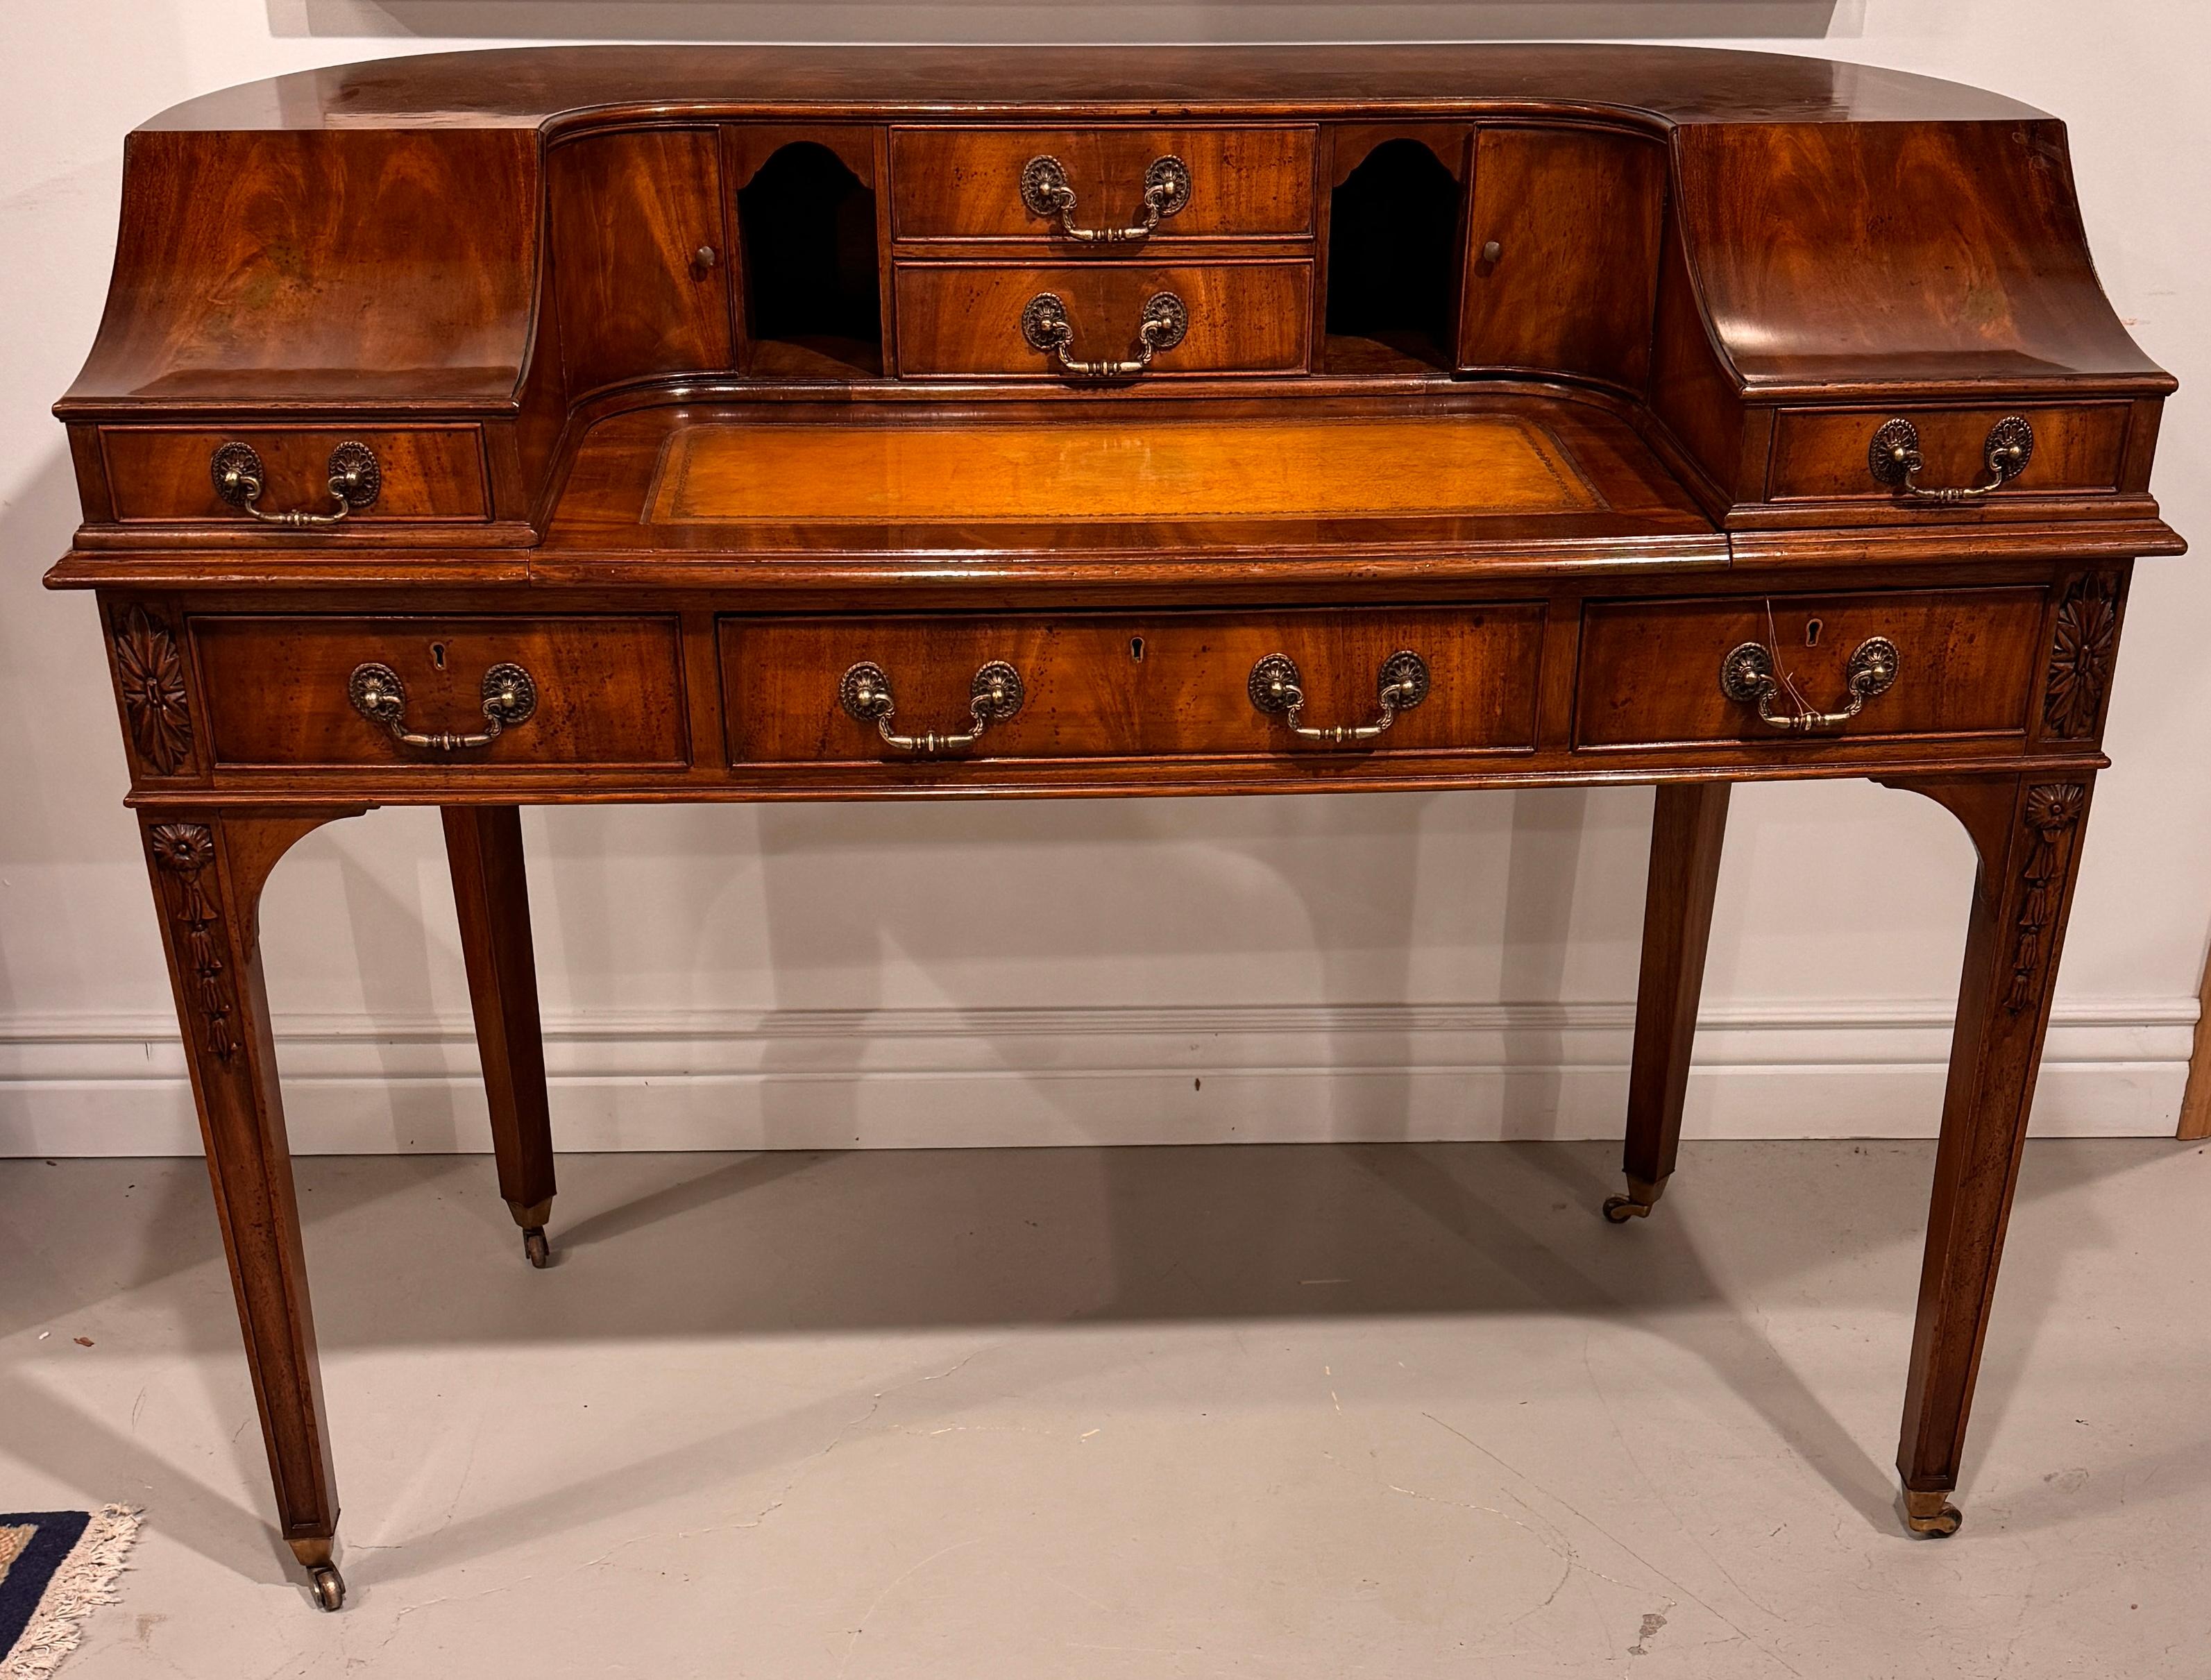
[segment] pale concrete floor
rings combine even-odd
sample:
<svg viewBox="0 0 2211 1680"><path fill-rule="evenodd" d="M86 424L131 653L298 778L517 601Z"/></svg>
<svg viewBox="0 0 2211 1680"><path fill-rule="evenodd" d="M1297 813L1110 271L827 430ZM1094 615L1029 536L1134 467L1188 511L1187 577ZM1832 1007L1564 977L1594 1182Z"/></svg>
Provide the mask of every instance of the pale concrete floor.
<svg viewBox="0 0 2211 1680"><path fill-rule="evenodd" d="M0 1510L135 1500L148 1519L122 1604L99 1611L64 1678L324 1675L1154 1680L1194 1676L1562 1677L2202 1676L2211 1672L2211 1352L2206 1152L2160 1143L2050 1143L2032 1148L1984 1367L1957 1540L1911 1541L1893 1514L1892 1461L1931 1149L1913 1143L1693 1145L1658 1218L1614 1229L1595 1216L1615 1151L1598 1145L1260 1149L565 1158L552 1271L529 1271L482 1159L323 1159L300 1166L339 1473L348 1608L318 1615L270 1529L265 1467L200 1162L0 1163Z"/></svg>

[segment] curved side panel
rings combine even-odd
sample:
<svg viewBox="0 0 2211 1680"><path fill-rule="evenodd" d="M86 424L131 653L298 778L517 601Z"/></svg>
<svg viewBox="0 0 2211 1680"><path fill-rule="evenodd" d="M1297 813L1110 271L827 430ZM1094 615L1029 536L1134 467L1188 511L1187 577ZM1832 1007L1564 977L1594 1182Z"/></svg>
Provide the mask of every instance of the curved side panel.
<svg viewBox="0 0 2211 1680"><path fill-rule="evenodd" d="M2000 379L2012 385L2086 385L2138 392L2169 391L2173 384L2133 343L2098 284L2081 227L2063 124L2050 119L1991 122L1699 126L1682 129L1676 139L1679 200L1688 256L1715 337L1754 396L1850 384Z"/></svg>
<svg viewBox="0 0 2211 1680"><path fill-rule="evenodd" d="M57 410L67 420L146 405L397 403L411 407L504 408L516 398L528 360L539 255L540 168L537 136L530 130L447 128L442 130L214 133L138 131L126 145L120 243L106 312L88 364Z"/></svg>

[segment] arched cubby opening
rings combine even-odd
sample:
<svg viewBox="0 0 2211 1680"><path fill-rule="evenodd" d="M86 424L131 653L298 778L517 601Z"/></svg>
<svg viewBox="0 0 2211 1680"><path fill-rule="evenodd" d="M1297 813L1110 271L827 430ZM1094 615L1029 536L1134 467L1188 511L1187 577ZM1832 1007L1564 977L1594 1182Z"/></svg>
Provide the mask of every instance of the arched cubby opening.
<svg viewBox="0 0 2211 1680"><path fill-rule="evenodd" d="M882 371L881 320L875 192L830 146L813 140L794 140L774 149L736 194L744 281L744 319L753 373L880 375Z"/></svg>
<svg viewBox="0 0 2211 1680"><path fill-rule="evenodd" d="M1398 137L1383 140L1333 190L1330 196L1324 321L1326 367L1338 373L1427 372L1453 366L1463 188L1459 179L1424 139Z"/></svg>

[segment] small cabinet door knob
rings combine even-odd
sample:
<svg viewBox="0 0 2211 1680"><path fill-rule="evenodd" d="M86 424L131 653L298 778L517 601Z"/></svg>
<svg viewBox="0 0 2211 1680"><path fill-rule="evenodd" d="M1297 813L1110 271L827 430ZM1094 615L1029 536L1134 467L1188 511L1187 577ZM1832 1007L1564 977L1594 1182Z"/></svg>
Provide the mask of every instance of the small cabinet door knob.
<svg viewBox="0 0 2211 1680"><path fill-rule="evenodd" d="M1484 243L1480 251L1480 261L1486 265L1494 265L1501 259L1502 247L1500 242L1492 240Z"/></svg>

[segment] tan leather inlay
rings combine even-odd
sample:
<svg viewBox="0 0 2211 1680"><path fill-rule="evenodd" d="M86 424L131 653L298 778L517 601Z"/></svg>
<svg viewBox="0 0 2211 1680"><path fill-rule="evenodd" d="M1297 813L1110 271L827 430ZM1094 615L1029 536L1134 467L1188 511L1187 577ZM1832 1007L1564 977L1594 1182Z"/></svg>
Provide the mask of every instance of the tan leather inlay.
<svg viewBox="0 0 2211 1680"><path fill-rule="evenodd" d="M671 436L645 502L648 523L889 524L900 525L1442 516L1586 512L1604 505L1547 428L1514 415L1264 421L1091 421L928 427L704 424Z"/></svg>

